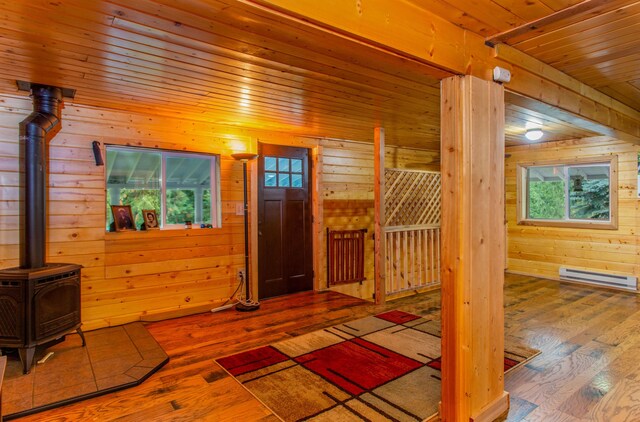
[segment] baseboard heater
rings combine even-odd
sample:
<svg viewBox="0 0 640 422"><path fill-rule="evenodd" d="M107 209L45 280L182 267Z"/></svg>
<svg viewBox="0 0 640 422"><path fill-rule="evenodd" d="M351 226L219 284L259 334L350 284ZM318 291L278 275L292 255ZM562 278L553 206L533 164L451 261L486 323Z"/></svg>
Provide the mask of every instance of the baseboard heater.
<svg viewBox="0 0 640 422"><path fill-rule="evenodd" d="M598 272L561 267L559 273L562 280L576 281L586 283L631 290L637 290L637 277L633 276L627 276L610 274Z"/></svg>

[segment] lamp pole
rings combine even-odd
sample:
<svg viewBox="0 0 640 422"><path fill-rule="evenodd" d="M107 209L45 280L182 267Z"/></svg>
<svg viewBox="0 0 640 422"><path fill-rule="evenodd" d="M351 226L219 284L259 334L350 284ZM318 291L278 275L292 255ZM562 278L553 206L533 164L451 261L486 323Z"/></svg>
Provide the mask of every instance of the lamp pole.
<svg viewBox="0 0 640 422"><path fill-rule="evenodd" d="M251 300L250 296L249 257L249 243L248 220L248 205L247 182L247 165L248 161L256 159L259 155L251 153L236 153L231 155L234 159L242 162L243 168L243 178L244 220L244 239L245 261L245 268L244 272L245 282L245 296L244 301L239 301L236 305L236 310L244 312L257 310L260 306L259 302Z"/></svg>

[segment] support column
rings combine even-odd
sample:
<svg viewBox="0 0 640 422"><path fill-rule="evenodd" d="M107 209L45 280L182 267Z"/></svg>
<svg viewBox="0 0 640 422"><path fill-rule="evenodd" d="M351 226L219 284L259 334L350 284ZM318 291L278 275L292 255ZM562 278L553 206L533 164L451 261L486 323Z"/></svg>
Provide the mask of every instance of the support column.
<svg viewBox="0 0 640 422"><path fill-rule="evenodd" d="M326 249L323 211L323 196L321 190L322 186L323 162L323 146L319 145L311 149L313 168L312 179L312 196L313 234L313 244L314 256L313 261L314 273L313 288L315 292L323 289L327 286L326 282L327 278L325 271L326 267L322 265L326 260L326 255L328 252Z"/></svg>
<svg viewBox="0 0 640 422"><path fill-rule="evenodd" d="M384 224L386 219L385 214L385 174L384 170L385 148L385 143L384 128L377 127L374 133L374 226L375 233L374 244L374 267L375 289L375 304L381 304L385 303L386 297L386 275L385 266L386 258Z"/></svg>
<svg viewBox="0 0 640 422"><path fill-rule="evenodd" d="M442 198L441 248L442 312L442 388L441 419L447 422L492 421L508 410L509 402L508 393L504 392L504 311L503 307L504 255L504 90L501 85L469 76L443 79L441 86L441 146Z"/></svg>

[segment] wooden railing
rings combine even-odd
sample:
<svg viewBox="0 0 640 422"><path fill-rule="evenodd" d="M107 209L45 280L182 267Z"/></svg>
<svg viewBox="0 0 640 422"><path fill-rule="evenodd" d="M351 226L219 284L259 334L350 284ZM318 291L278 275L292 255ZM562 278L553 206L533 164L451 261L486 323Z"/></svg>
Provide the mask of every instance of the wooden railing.
<svg viewBox="0 0 640 422"><path fill-rule="evenodd" d="M440 283L440 190L441 176L440 172L400 169L385 169L385 204L386 214L384 231L386 256L386 295L433 286Z"/></svg>
<svg viewBox="0 0 640 422"><path fill-rule="evenodd" d="M386 294L390 295L404 291L420 289L436 285L440 283L440 227L435 225L416 225L412 226L385 227L386 255Z"/></svg>

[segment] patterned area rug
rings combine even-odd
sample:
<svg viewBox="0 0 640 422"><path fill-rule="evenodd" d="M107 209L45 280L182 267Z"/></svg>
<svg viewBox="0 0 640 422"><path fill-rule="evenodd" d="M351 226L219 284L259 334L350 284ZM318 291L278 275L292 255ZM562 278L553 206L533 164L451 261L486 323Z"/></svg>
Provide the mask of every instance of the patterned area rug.
<svg viewBox="0 0 640 422"><path fill-rule="evenodd" d="M219 359L218 363L284 421L312 420L317 421L385 420L398 421L418 421L428 418L437 412L440 399L440 359L441 343L440 320L422 317L396 310L314 332L275 344ZM515 368L539 353L535 350L507 343L505 354L505 371Z"/></svg>

